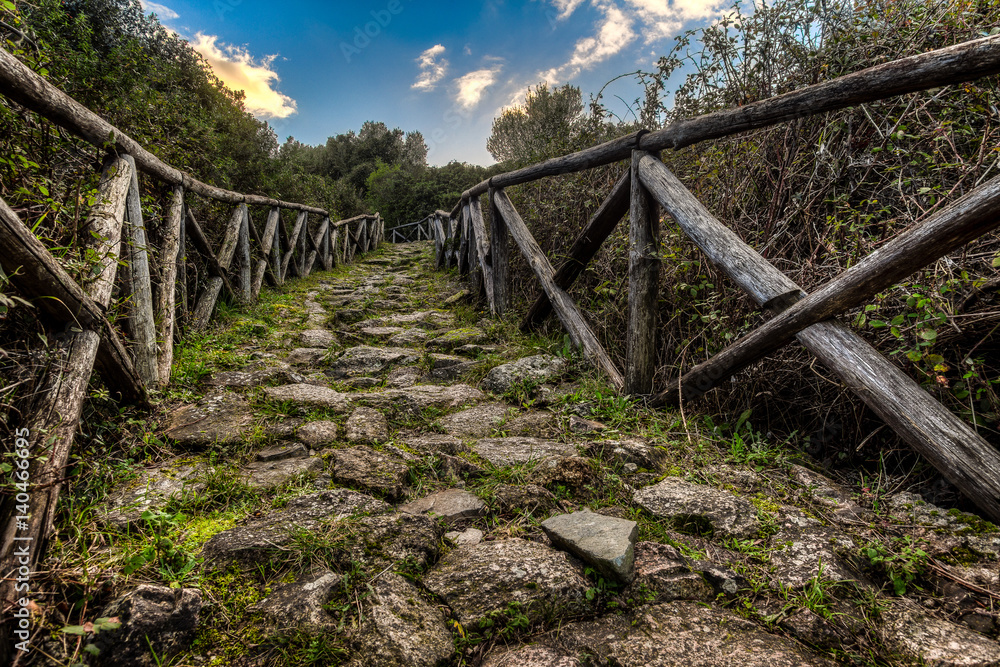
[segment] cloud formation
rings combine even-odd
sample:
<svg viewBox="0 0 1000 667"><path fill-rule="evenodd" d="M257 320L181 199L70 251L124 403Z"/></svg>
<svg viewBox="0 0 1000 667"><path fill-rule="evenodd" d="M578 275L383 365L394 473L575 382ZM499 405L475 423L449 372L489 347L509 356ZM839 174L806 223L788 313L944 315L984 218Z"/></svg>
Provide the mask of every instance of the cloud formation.
<svg viewBox="0 0 1000 667"><path fill-rule="evenodd" d="M297 104L292 98L276 90L276 85L280 82L279 75L271 68L276 56L268 56L256 61L245 47L233 46L218 43L218 37L198 32L192 41L191 46L206 59L215 74L226 86L235 91L245 91L245 104L247 111L260 118L286 118L296 113Z"/></svg>
<svg viewBox="0 0 1000 667"><path fill-rule="evenodd" d="M633 27L633 18L614 5L601 3L599 7L605 13L598 25L596 34L581 39L576 42L573 53L569 60L562 65L539 73L539 77L547 83L554 85L573 78L581 72L595 66L620 52L634 40L636 36Z"/></svg>
<svg viewBox="0 0 1000 667"><path fill-rule="evenodd" d="M478 105L486 90L495 83L502 69L502 65L496 65L491 68L486 68L470 72L456 80L457 90L455 98L457 103L464 109L470 109Z"/></svg>
<svg viewBox="0 0 1000 667"><path fill-rule="evenodd" d="M445 75L449 64L448 60L438 57L445 53L446 49L443 45L439 44L424 51L416 60L420 68L420 73L416 81L412 84L411 88L426 91L434 90L435 86Z"/></svg>
<svg viewBox="0 0 1000 667"><path fill-rule="evenodd" d="M140 4L145 12L150 13L155 13L160 20L173 20L179 18L179 14L167 6L148 0L140 0Z"/></svg>

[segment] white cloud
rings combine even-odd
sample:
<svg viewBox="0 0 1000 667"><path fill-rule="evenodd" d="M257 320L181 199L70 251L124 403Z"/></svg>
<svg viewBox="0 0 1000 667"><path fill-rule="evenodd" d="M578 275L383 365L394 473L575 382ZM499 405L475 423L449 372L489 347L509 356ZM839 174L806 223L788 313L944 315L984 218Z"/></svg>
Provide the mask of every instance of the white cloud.
<svg viewBox="0 0 1000 667"><path fill-rule="evenodd" d="M438 58L447 50L443 45L439 44L426 50L416 59L421 71L417 79L411 86L414 89L428 91L434 90L435 86L445 75L449 62L443 58Z"/></svg>
<svg viewBox="0 0 1000 667"><path fill-rule="evenodd" d="M167 6L148 0L140 0L140 3L144 11L148 13L155 13L160 20L171 20L179 18L179 14Z"/></svg>
<svg viewBox="0 0 1000 667"><path fill-rule="evenodd" d="M465 109L470 109L478 105L486 90L495 83L502 68L501 64L491 68L477 70L466 74L455 81L457 85L456 102Z"/></svg>
<svg viewBox="0 0 1000 667"><path fill-rule="evenodd" d="M701 20L715 16L722 12L724 8L730 5L730 0L675 0L668 4L667 0L626 0L626 4L635 11L636 15L644 25L643 35L647 44L677 34L685 22Z"/></svg>
<svg viewBox="0 0 1000 667"><path fill-rule="evenodd" d="M553 4L559 12L557 18L561 20L569 17L585 0L553 0Z"/></svg>
<svg viewBox="0 0 1000 667"><path fill-rule="evenodd" d="M233 46L218 43L218 37L204 34L198 32L192 43L192 47L205 58L215 74L226 86L235 91L245 91L245 109L256 116L266 118L286 118L296 113L296 102L292 98L277 91L275 87L280 81L278 74L271 68L276 56L266 56L258 61L253 58L245 47Z"/></svg>
<svg viewBox="0 0 1000 667"><path fill-rule="evenodd" d="M633 29L633 18L613 4L599 4L600 9L604 12L604 19L598 24L596 35L580 39L575 45L573 54L567 62L560 66L539 73L539 77L544 81L553 85L570 80L583 71L589 69L613 56L618 54L635 39L636 35Z"/></svg>

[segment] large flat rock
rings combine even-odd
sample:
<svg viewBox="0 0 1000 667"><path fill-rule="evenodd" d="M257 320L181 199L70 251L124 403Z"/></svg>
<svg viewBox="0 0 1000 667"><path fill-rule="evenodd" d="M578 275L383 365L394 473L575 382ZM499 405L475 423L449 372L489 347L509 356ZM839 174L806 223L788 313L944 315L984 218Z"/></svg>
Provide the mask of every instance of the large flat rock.
<svg viewBox="0 0 1000 667"><path fill-rule="evenodd" d="M214 392L194 404L180 407L169 413L166 419L165 432L166 436L184 446L195 448L207 447L213 444L236 444L242 442L248 434L254 418L248 402L242 396L227 392Z"/></svg>
<svg viewBox="0 0 1000 667"><path fill-rule="evenodd" d="M534 384L540 384L554 379L561 375L566 366L566 360L550 355L536 355L495 367L488 372L481 383L481 387L485 390L500 394L507 393L519 385L527 383Z"/></svg>
<svg viewBox="0 0 1000 667"><path fill-rule="evenodd" d="M292 628L314 632L336 628L337 621L324 607L332 595L335 588L343 579L340 575L325 569L306 573L293 582L279 586L267 597L249 608L250 611L259 613L262 617L265 630L272 631L280 629L285 630Z"/></svg>
<svg viewBox="0 0 1000 667"><path fill-rule="evenodd" d="M482 439L472 446L473 451L496 467L524 464L551 456L561 456L572 457L578 454L577 449L574 445L547 440L525 437L512 437L508 438L494 438Z"/></svg>
<svg viewBox="0 0 1000 667"><path fill-rule="evenodd" d="M365 446L357 446L346 449L332 450L333 463L332 470L333 479L339 483L375 493L394 501L401 497L408 474L408 466L396 457Z"/></svg>
<svg viewBox="0 0 1000 667"><path fill-rule="evenodd" d="M386 512L391 508L385 503L370 496L347 489L336 489L291 499L285 509L275 511L261 518L222 532L212 537L203 547L202 554L211 569L222 568L232 562L250 565L258 561L264 555L288 543L294 529L315 529L324 521L335 521L361 513Z"/></svg>
<svg viewBox="0 0 1000 667"><path fill-rule="evenodd" d="M443 664L454 652L453 639L440 609L424 600L419 589L402 576L389 572L377 576L371 585L371 593L365 600L366 609L365 620L356 639L356 656L349 667L394 667L401 665L416 667L436 667Z"/></svg>
<svg viewBox="0 0 1000 667"><path fill-rule="evenodd" d="M438 565L425 576L423 582L427 589L440 596L451 609L461 624L468 628L474 628L489 615L507 610L512 603L519 604L523 612L533 621L571 617L586 612L589 608L585 593L591 585L568 560L566 554L540 544L514 538L481 543L475 546L456 549L445 556Z"/></svg>
<svg viewBox="0 0 1000 667"><path fill-rule="evenodd" d="M747 501L729 492L694 483L675 477L669 477L656 484L636 491L633 497L635 502L654 515L682 522L695 521L708 523L716 537L745 539L755 535L758 529L756 509Z"/></svg>
<svg viewBox="0 0 1000 667"><path fill-rule="evenodd" d="M484 438L490 436L495 428L501 424L507 419L509 407L499 403L486 403L447 416L441 420L441 425L448 434L461 437L478 438Z"/></svg>
<svg viewBox="0 0 1000 667"><path fill-rule="evenodd" d="M264 389L265 396L271 400L283 402L287 401L301 406L318 407L328 408L338 413L348 413L351 407L349 395L334 390L327 387L309 384L292 384L275 387L268 387Z"/></svg>
<svg viewBox="0 0 1000 667"><path fill-rule="evenodd" d="M638 532L638 525L633 521L603 515L586 510L569 514L554 516L542 522L542 528L556 547L568 551L592 566L606 578L627 584L634 578L634 547Z"/></svg>
<svg viewBox="0 0 1000 667"><path fill-rule="evenodd" d="M631 626L626 637L609 642L606 648L610 663L620 667L736 667L833 667L835 663L786 638L770 634L760 627L727 610L709 607L693 602L674 602L643 607L633 613Z"/></svg>
<svg viewBox="0 0 1000 667"><path fill-rule="evenodd" d="M905 600L897 600L882 616L881 634L886 642L894 651L915 663L940 667L994 667L1000 664L1000 644L963 626L930 615L924 610Z"/></svg>
<svg viewBox="0 0 1000 667"><path fill-rule="evenodd" d="M859 577L850 571L840 557L840 553L851 553L857 549L850 537L811 518L794 508L783 507L779 532L771 538L770 558L775 568L775 580L788 588L801 588L817 578L823 581L853 581Z"/></svg>
<svg viewBox="0 0 1000 667"><path fill-rule="evenodd" d="M449 409L478 403L484 400L486 396L480 391L463 383L449 386L429 385L416 385L411 387L392 389L381 392L355 395L353 398L357 404L376 408L415 412L428 408Z"/></svg>
<svg viewBox="0 0 1000 667"><path fill-rule="evenodd" d="M358 346L345 351L332 362L329 371L332 377L340 379L379 375L393 366L411 364L419 361L420 356L410 349Z"/></svg>
<svg viewBox="0 0 1000 667"><path fill-rule="evenodd" d="M103 523L121 529L140 524L142 514L145 510L162 508L172 499L181 499L193 496L205 489L206 485L204 480L214 469L206 460L191 457L175 457L156 466L143 470L139 477L117 490L106 503L106 509L97 519Z"/></svg>
<svg viewBox="0 0 1000 667"><path fill-rule="evenodd" d="M416 500L400 506L400 511L412 514L429 514L440 518L448 524L453 524L463 521L477 519L485 513L486 505L480 498L462 489L448 489L441 491L435 492Z"/></svg>

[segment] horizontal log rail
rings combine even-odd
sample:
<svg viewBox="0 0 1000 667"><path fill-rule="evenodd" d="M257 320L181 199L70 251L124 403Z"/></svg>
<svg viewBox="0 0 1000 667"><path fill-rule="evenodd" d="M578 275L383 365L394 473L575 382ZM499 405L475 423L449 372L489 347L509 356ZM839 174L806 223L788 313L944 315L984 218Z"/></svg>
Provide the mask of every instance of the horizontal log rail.
<svg viewBox="0 0 1000 667"><path fill-rule="evenodd" d="M0 521L0 609L7 608L13 598L14 570L14 545L31 542L29 562L36 565L51 531L62 478L73 443L91 375L96 367L110 390L122 401L150 408L152 392L169 384L175 341L183 331L201 331L209 325L223 292L237 303L255 303L266 280L279 287L289 274L305 278L317 267L328 269L376 249L384 238L384 222L377 212L332 222L326 209L256 195L242 194L208 185L158 159L141 145L29 69L8 52L0 49L0 94L101 148L109 148L95 204L91 208L79 243L93 265L85 282L70 275L12 208L0 198L0 267L21 295L33 301L55 324L54 357L42 380L44 387L25 416L23 425L39 438L30 469L28 528L19 527L15 517L25 512L6 511ZM171 186L160 228L161 248L152 248L147 240L138 179L139 171ZM217 249L187 204L188 195L199 195L232 206ZM125 311L125 338L106 318L113 305ZM295 212L295 227L289 231L281 214ZM117 283L122 302L110 303ZM261 234L252 218L267 219ZM160 285L154 301L153 281Z"/></svg>
<svg viewBox="0 0 1000 667"><path fill-rule="evenodd" d="M1000 73L1000 36L995 35L887 63L741 107L681 121L654 132L642 130L584 150L493 177L466 190L450 213L438 211L408 228L426 224L435 243L437 267L455 267L472 281L473 293L498 317L507 308L509 235L526 258L542 289L520 324L526 332L540 325L553 309L572 340L620 391L645 397L651 405L661 406L700 396L755 361L796 339L992 520L1000 522L1000 454L963 421L955 416L836 317L857 306L909 275L1000 226L1000 177L993 179L897 237L813 293L807 294L705 209L663 164L656 153L800 118ZM707 258L773 318L755 330L654 392L659 219L660 206ZM562 265L554 270L503 189L554 175L571 173L628 160L630 165L576 239ZM629 312L624 373L618 371L567 292L628 211L629 215ZM483 219L481 196L489 195L490 220Z"/></svg>

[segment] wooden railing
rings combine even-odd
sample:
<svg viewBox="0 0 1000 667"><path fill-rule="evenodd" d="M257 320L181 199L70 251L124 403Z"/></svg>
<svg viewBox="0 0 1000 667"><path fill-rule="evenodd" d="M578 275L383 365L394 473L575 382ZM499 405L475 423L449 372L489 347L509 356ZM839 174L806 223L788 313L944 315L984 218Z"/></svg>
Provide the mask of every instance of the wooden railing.
<svg viewBox="0 0 1000 667"><path fill-rule="evenodd" d="M334 222L323 209L224 190L201 182L159 160L139 144L30 70L7 52L0 49L0 93L101 148L110 147L102 169L98 195L79 237L81 255L89 258L93 270L86 280L76 281L6 203L0 198L0 267L20 293L66 328L56 339L53 366L48 370L31 411L19 426L27 432L31 455L29 499L0 519L0 604L11 599L14 544L30 544L30 563L36 563L51 527L62 479L95 364L109 388L123 401L149 406L149 390L169 384L175 336L181 326L198 332L208 326L223 289L236 303L256 302L265 279L276 287L293 277L305 277L318 268L329 269L377 247L384 237L384 223L377 213ZM160 232L159 265L150 260L139 193L138 171L173 186ZM189 193L234 205L216 250L184 199ZM123 284L127 340L106 318L116 280ZM205 274L191 281L186 272L196 270L198 257ZM262 232L254 222L252 208L264 221ZM296 215L289 229L282 212ZM190 282L204 287L189 295ZM126 255L119 258L119 247L126 247Z"/></svg>
<svg viewBox="0 0 1000 667"><path fill-rule="evenodd" d="M387 230L387 241L391 243L406 243L424 240L434 239L433 222L436 213L416 222L397 226ZM449 214L445 213L446 218Z"/></svg>
<svg viewBox="0 0 1000 667"><path fill-rule="evenodd" d="M509 305L509 240L511 236L543 288L521 324L525 331L537 326L553 309L573 341L621 392L644 397L657 406L701 395L760 358L796 338L991 519L1000 522L1000 453L836 317L915 271L1000 225L1000 177L993 179L899 236L813 293L807 294L706 210L660 160L657 152L894 96L967 81L1000 72L1000 36L993 36L894 61L760 102L679 122L654 132L640 131L589 149L493 177L466 191L444 221L437 215L437 266L453 266L473 279L473 291L483 298L494 316L504 315ZM660 219L658 205L722 272L774 317L757 330L662 387L654 387L659 259L657 254ZM629 159L630 167L576 239L565 262L555 271L503 189L552 175L572 173ZM625 214L629 213L629 312L624 369L618 369L567 292ZM489 229L482 213L481 195L488 195Z"/></svg>

